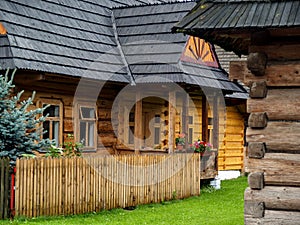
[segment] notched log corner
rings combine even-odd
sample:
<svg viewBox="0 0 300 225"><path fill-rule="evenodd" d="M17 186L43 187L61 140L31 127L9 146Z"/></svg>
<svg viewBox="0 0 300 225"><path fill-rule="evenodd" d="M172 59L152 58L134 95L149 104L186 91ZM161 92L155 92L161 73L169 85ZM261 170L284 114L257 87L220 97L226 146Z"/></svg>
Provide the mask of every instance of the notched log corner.
<svg viewBox="0 0 300 225"><path fill-rule="evenodd" d="M248 157L251 158L255 158L260 159L264 157L266 151L266 147L265 143L261 142L249 142L248 145Z"/></svg>
<svg viewBox="0 0 300 225"><path fill-rule="evenodd" d="M250 97L253 98L265 98L267 95L267 86L266 81L261 81L257 82L253 82L251 85L250 90Z"/></svg>
<svg viewBox="0 0 300 225"><path fill-rule="evenodd" d="M247 66L248 68L254 75L259 76L263 76L265 73L265 71L267 63L267 56L265 53L259 52L254 52L256 53L251 53L248 55L247 62Z"/></svg>
<svg viewBox="0 0 300 225"><path fill-rule="evenodd" d="M249 216L253 218L263 218L264 216L264 211L265 209L264 204L263 202L259 202L245 201L244 206L244 210L245 216Z"/></svg>
<svg viewBox="0 0 300 225"><path fill-rule="evenodd" d="M263 172L252 172L254 173L250 173L248 177L248 182L249 186L251 189L260 190L264 188L264 176Z"/></svg>
<svg viewBox="0 0 300 225"><path fill-rule="evenodd" d="M261 112L257 113L251 113L248 120L248 124L250 128L264 128L266 127L268 122L268 118L266 112Z"/></svg>

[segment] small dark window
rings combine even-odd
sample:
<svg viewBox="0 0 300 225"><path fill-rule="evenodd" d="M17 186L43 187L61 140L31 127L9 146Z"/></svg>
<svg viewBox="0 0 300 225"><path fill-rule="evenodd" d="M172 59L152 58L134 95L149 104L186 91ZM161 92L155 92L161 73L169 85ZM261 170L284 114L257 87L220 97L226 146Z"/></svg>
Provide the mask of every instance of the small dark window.
<svg viewBox="0 0 300 225"><path fill-rule="evenodd" d="M155 115L155 119L154 122L156 123L160 123L160 115L156 114L158 115Z"/></svg>
<svg viewBox="0 0 300 225"><path fill-rule="evenodd" d="M129 114L129 122L134 122L135 120L135 113L131 112Z"/></svg>
<svg viewBox="0 0 300 225"><path fill-rule="evenodd" d="M128 144L134 144L134 126L130 126L129 128L128 137Z"/></svg>
<svg viewBox="0 0 300 225"><path fill-rule="evenodd" d="M208 118L208 125L213 125L213 118Z"/></svg>
<svg viewBox="0 0 300 225"><path fill-rule="evenodd" d="M188 118L188 122L189 124L193 124L193 116L189 116Z"/></svg>
<svg viewBox="0 0 300 225"><path fill-rule="evenodd" d="M193 141L193 128L189 128L188 131L188 142L190 145Z"/></svg>
<svg viewBox="0 0 300 225"><path fill-rule="evenodd" d="M156 127L154 130L154 144L160 144L160 128Z"/></svg>
<svg viewBox="0 0 300 225"><path fill-rule="evenodd" d="M84 119L95 119L95 109L93 108L84 107L80 107L80 115L81 117L79 118Z"/></svg>
<svg viewBox="0 0 300 225"><path fill-rule="evenodd" d="M59 114L59 106L57 105L51 105L45 109L43 113L43 116L46 116L48 113L48 117L57 117L61 116ZM44 107L48 104L44 104L43 107Z"/></svg>

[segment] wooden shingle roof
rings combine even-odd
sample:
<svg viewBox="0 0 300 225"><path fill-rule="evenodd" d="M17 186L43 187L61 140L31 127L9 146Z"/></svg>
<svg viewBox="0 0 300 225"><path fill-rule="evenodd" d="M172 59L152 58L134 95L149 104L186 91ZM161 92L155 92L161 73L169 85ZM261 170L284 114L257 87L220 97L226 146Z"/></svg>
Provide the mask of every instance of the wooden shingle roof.
<svg viewBox="0 0 300 225"><path fill-rule="evenodd" d="M173 3L166 3L162 0L78 0L39 0L24 2L16 0L1 0L0 5L0 21L7 30L7 35L0 35L0 67L5 68L9 67L72 76L129 83L140 78L140 82L159 82L152 78L148 79L150 75L159 75L170 81L176 82L195 83L195 79L209 87L221 88L225 90L244 92L241 88L228 80L226 72L219 68L212 68L180 62L180 57L188 37L181 34L171 34L171 26L179 20L195 6L195 2Z"/></svg>
<svg viewBox="0 0 300 225"><path fill-rule="evenodd" d="M230 39L229 35L234 34L238 37L239 34L249 32L265 29L291 28L300 26L300 2L296 0L215 0L213 1L208 0L200 2L179 22L172 28L172 32L182 32L193 35L196 35L219 45L228 50L233 50L231 45L236 44L235 52L239 54L246 54L246 44L244 43L246 38L245 36L238 38ZM222 36L220 39L216 36ZM226 33L221 33L226 30Z"/></svg>
<svg viewBox="0 0 300 225"><path fill-rule="evenodd" d="M216 88L233 91L241 91L240 87L236 85L228 80L226 72L219 68L213 68L206 66L184 62L180 58L189 37L181 34L171 34L170 29L175 22L181 19L183 15L189 11L196 3L191 2L180 4L167 4L148 6L142 6L121 8L113 10L116 18L117 31L120 42L133 76L137 83L179 82L191 84L200 84L203 86Z"/></svg>

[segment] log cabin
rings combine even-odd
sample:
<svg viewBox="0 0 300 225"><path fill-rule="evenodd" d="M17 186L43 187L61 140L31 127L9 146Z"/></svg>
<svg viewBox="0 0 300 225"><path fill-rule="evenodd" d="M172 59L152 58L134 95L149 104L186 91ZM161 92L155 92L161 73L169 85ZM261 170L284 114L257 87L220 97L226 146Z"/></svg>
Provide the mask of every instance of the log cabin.
<svg viewBox="0 0 300 225"><path fill-rule="evenodd" d="M0 2L0 65L2 69L18 68L15 78L16 90L25 90L24 98L30 95L33 90L37 92L34 108L49 104L47 121L42 124L46 132L43 137L54 139L59 146L67 139L68 134L74 134L75 142L84 141L83 154L89 155L147 153L171 153L176 150L175 139L181 132L186 134L186 148L198 138L212 143L215 149L229 147L236 162L229 164L239 170L243 166L245 98L249 95L239 83L230 81L226 72L221 68L213 45L199 38L170 33L172 25L185 15L194 6L196 2L170 2L162 0L128 0L124 1L108 0L75 0L38 0L25 3L15 0L5 0ZM226 169L225 165L221 164L222 168Z"/></svg>
<svg viewBox="0 0 300 225"><path fill-rule="evenodd" d="M299 114L300 106L299 98L300 92L300 78L299 74L300 66L300 2L291 0L283 1L276 0L266 1L234 0L230 1L219 0L215 1L203 1L194 8L178 23L172 28L174 32L183 32L187 34L200 37L229 51L247 55L247 62L231 62L229 75L231 79L239 79L250 88L250 98L247 102L247 112L250 114L246 134L247 150L246 171L250 173L248 179L249 188L245 191L245 224L299 224L300 212L300 132Z"/></svg>

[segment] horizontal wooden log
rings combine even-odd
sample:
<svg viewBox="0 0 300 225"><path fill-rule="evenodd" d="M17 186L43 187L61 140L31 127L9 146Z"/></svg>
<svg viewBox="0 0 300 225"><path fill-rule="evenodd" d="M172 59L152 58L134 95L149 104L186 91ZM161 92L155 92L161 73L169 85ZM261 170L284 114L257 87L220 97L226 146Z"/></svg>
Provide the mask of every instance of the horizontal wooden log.
<svg viewBox="0 0 300 225"><path fill-rule="evenodd" d="M245 225L256 225L260 224L267 225L273 225L277 224L284 225L294 225L299 224L300 218L300 212L298 211L288 211L270 210L265 210L264 215L264 217L260 218L254 218L248 215L245 215L245 220L244 218Z"/></svg>
<svg viewBox="0 0 300 225"><path fill-rule="evenodd" d="M101 119L110 119L112 117L111 112L112 114L112 110L110 109L105 108L101 108L99 109L98 110L98 118ZM124 112L122 115L123 117Z"/></svg>
<svg viewBox="0 0 300 225"><path fill-rule="evenodd" d="M300 122L281 122L269 121L267 127L263 129L257 129L247 128L246 137L247 142L265 142L267 151L300 151Z"/></svg>
<svg viewBox="0 0 300 225"><path fill-rule="evenodd" d="M287 45L277 44L275 45L253 46L253 45L249 47L249 51L250 53L255 52L263 52L267 54L269 60L295 60L300 59L299 53L300 51L300 44L295 44Z"/></svg>
<svg viewBox="0 0 300 225"><path fill-rule="evenodd" d="M244 61L231 61L229 65L229 78L231 81L236 80L244 81L244 76L246 72L251 74L251 73L250 69L249 71L246 65L248 64Z"/></svg>
<svg viewBox="0 0 300 225"><path fill-rule="evenodd" d="M260 190L255 190L248 188L247 188L245 192L244 197L245 202L264 202L264 205L266 209L286 210L291 210L291 211L300 209L300 188L298 187L281 187L271 186L267 186Z"/></svg>
<svg viewBox="0 0 300 225"><path fill-rule="evenodd" d="M98 131L101 132L112 132L114 131L112 125L111 121L98 121Z"/></svg>
<svg viewBox="0 0 300 225"><path fill-rule="evenodd" d="M14 81L17 85L20 84L25 84L23 83L29 84L37 81L41 81L45 80L45 75L36 73L31 73L33 74L18 74L14 77Z"/></svg>
<svg viewBox="0 0 300 225"><path fill-rule="evenodd" d="M64 119L63 124L63 128L64 132L68 132L69 133L74 131L73 122L73 120L71 119Z"/></svg>
<svg viewBox="0 0 300 225"><path fill-rule="evenodd" d="M268 90L268 93L265 99L248 99L247 104L247 112L251 113L256 112L262 112L262 111L266 112L269 119L272 120L300 120L300 88L295 88L291 89L274 89Z"/></svg>
<svg viewBox="0 0 300 225"><path fill-rule="evenodd" d="M275 64L268 64L266 68L264 76L255 76L247 67L247 63L245 62L234 63L230 68L230 80L239 78L239 80L243 81L245 85L250 87L253 82L266 81L267 86L281 87L279 86L300 86L300 64L299 60L294 62L278 62Z"/></svg>
<svg viewBox="0 0 300 225"><path fill-rule="evenodd" d="M264 182L265 186L270 185L281 185L300 186L300 154L271 153L266 153L264 158L260 159L248 158L246 160L246 164L245 168L246 172L252 173L257 172L263 172L264 176Z"/></svg>
<svg viewBox="0 0 300 225"><path fill-rule="evenodd" d="M117 142L117 140L114 134L115 133L109 132L111 133L100 133L98 136L98 148L105 146L112 146L116 144Z"/></svg>
<svg viewBox="0 0 300 225"><path fill-rule="evenodd" d="M72 118L73 116L73 107L69 106L64 106L64 118Z"/></svg>

